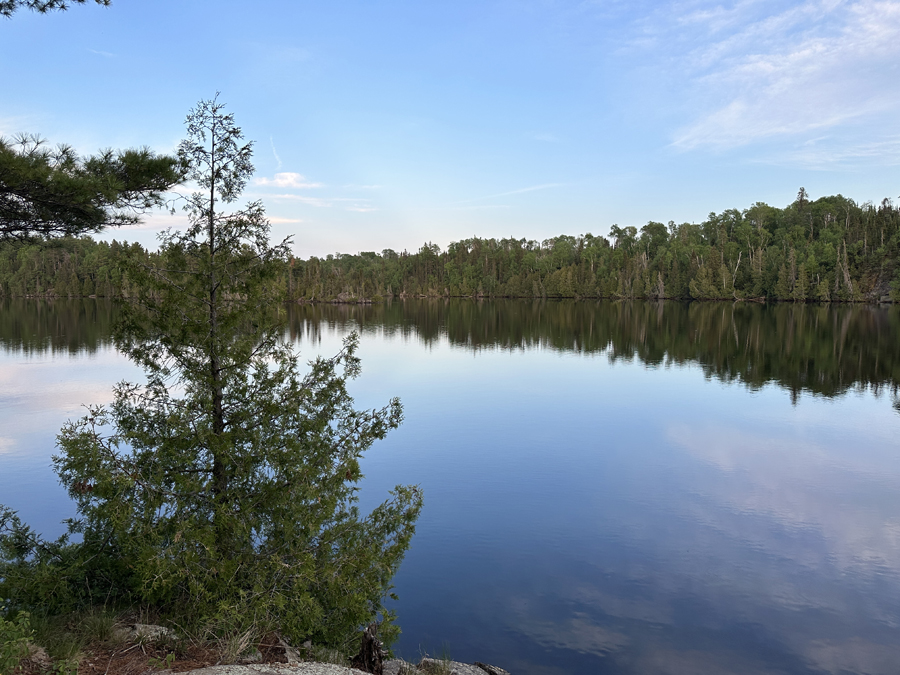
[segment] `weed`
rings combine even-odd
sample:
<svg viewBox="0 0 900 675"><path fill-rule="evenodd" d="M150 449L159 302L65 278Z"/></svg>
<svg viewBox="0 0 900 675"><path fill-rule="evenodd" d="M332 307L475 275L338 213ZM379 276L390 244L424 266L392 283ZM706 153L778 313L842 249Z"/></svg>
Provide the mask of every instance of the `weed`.
<svg viewBox="0 0 900 675"><path fill-rule="evenodd" d="M148 664L151 668L160 669L169 669L174 662L176 657L175 652L168 652L164 658L149 657Z"/></svg>
<svg viewBox="0 0 900 675"><path fill-rule="evenodd" d="M104 608L93 608L86 611L80 618L78 631L88 643L102 643L112 641L116 636L114 630L118 620L118 615Z"/></svg>
<svg viewBox="0 0 900 675"><path fill-rule="evenodd" d="M423 655L418 666L418 671L426 673L430 675L452 675L452 659L451 659L448 645L445 643L441 646L440 656L433 658L428 656L427 652L422 652Z"/></svg>
<svg viewBox="0 0 900 675"><path fill-rule="evenodd" d="M55 675L77 675L79 663L79 659L75 658L65 659L55 661L52 667L51 672Z"/></svg>
<svg viewBox="0 0 900 675"><path fill-rule="evenodd" d="M7 621L0 617L0 672L7 673L13 672L28 653L28 644L33 632L30 625L29 614L22 612L12 621Z"/></svg>
<svg viewBox="0 0 900 675"><path fill-rule="evenodd" d="M336 665L348 667L350 662L341 651L328 648L316 645L309 647L309 658L315 662L324 663L328 663Z"/></svg>

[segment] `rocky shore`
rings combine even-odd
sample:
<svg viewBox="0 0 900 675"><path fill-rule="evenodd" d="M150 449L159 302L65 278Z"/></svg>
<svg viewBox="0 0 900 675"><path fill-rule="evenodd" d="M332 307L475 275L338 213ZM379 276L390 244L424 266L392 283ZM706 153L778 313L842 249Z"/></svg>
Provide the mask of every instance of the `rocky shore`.
<svg viewBox="0 0 900 675"><path fill-rule="evenodd" d="M193 675L370 675L364 671L328 663L301 662L303 663L282 664L219 665L188 671ZM480 663L468 664L452 661L424 658L419 663L414 664L398 659L389 660L384 664L383 675L511 675L506 670L492 665ZM157 675L174 675L174 670L157 671Z"/></svg>
<svg viewBox="0 0 900 675"><path fill-rule="evenodd" d="M315 649L309 641L295 648L277 634L270 634L264 644L244 649L240 656L228 656L214 645L198 644L176 647L179 637L172 629L158 625L135 623L116 625L104 645L86 649L77 671L86 675L171 675L186 673L197 675L511 675L508 671L496 666L480 662L468 663L425 657L415 663L389 658L377 635L377 625L371 624L362 632L359 653L349 662L341 662L340 654ZM55 669L45 650L32 644L30 652L15 672L22 675L36 675Z"/></svg>

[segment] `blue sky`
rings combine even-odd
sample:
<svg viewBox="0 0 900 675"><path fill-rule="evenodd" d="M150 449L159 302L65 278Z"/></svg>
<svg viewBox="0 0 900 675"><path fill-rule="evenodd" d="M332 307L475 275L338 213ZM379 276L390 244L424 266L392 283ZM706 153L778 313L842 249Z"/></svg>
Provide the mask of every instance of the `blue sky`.
<svg viewBox="0 0 900 675"><path fill-rule="evenodd" d="M900 2L866 0L625 2L529 1L333 2L193 0L114 0L109 8L87 5L44 17L23 11L0 23L0 60L4 93L0 100L0 135L36 131L53 142L68 142L83 152L144 145L171 152L183 135L187 110L218 91L255 147L256 176L246 195L264 200L277 237L291 235L300 256L390 248L415 250L428 240L441 246L470 236L544 239L558 234L607 233L611 224L643 226L648 220L701 222L710 211L748 207L758 200L784 207L803 185L813 197L841 193L862 202L900 194ZM157 231L184 218L157 214L141 226L105 235L153 245Z"/></svg>

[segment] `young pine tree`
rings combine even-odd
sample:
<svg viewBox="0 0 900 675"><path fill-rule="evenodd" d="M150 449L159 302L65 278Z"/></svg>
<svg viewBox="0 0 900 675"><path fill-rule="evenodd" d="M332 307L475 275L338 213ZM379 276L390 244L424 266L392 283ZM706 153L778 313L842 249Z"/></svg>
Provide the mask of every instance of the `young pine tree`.
<svg viewBox="0 0 900 675"><path fill-rule="evenodd" d="M258 201L227 214L220 207L236 201L253 170L250 146L219 101L202 101L187 117L188 137L178 150L200 190L187 199L190 227L164 235L157 258L134 258L129 273L138 297L126 305L116 345L146 371L146 385L119 383L110 407L91 407L87 416L62 428L55 468L80 512L72 530L83 535L81 560L104 573L90 575L94 595L107 594L156 607L185 624L221 631L277 630L297 641L308 639L347 651L353 649L358 629L377 617L392 618L382 605L412 535L423 499L417 487L397 486L390 499L365 516L355 505L361 453L403 420L397 398L380 410L356 411L345 385L360 372L354 335L334 358L315 360L305 374L278 326L274 290L288 253L286 244L269 245L269 225ZM382 637L391 638L390 620L382 630Z"/></svg>

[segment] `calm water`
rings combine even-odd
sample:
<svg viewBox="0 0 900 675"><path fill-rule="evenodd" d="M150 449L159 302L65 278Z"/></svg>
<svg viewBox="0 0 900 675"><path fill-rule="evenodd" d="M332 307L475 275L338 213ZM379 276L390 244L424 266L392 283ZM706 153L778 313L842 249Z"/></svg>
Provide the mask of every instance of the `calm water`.
<svg viewBox="0 0 900 675"><path fill-rule="evenodd" d="M414 543L395 581L403 635L395 650L408 659L445 650L456 660L495 662L517 675L569 673L780 673L900 673L900 308L627 303L419 301L376 307L319 306L295 308L288 329L303 355L332 354L351 329L362 334L363 376L352 386L359 406L378 406L395 394L404 400L407 422L368 453L363 502L374 505L394 483L420 483L427 498ZM48 467L55 435L66 418L79 414L81 404L109 401L112 383L141 377L108 343L115 307L97 302L23 302L0 303L0 499L45 533L56 534L73 509Z"/></svg>

